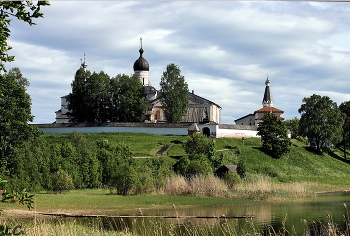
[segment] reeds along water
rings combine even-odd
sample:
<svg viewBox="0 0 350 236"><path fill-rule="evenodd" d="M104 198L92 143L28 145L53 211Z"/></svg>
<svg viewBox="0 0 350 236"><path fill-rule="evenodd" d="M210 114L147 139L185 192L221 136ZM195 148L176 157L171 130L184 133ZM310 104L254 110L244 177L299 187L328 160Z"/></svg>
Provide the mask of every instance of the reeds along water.
<svg viewBox="0 0 350 236"><path fill-rule="evenodd" d="M346 212L343 219L345 224L341 226L334 222L331 213L327 214L327 223L315 222L310 222L301 219L305 226L303 235L283 226L288 222L287 216L280 224L282 226L278 231L271 225L266 225L262 230L260 226L255 225L253 220L247 219L243 221L233 221L228 219L206 220L201 219L199 223L188 219L174 219L170 220L160 219L112 219L108 218L92 219L51 218L39 219L28 221L22 224L22 228L27 236L65 235L65 236L88 235L121 236L202 236L212 235L219 236L312 236L350 236L349 218L346 203L345 206ZM176 211L176 205L173 210ZM6 222L11 225L12 222Z"/></svg>
<svg viewBox="0 0 350 236"><path fill-rule="evenodd" d="M207 196L212 197L225 197L223 198L237 197L260 200L277 200L285 198L295 198L313 195L315 195L315 190L317 190L317 183L291 183L277 183L273 178L262 175L253 175L248 178L244 179L239 183L234 186L234 188L228 186L223 180L212 175L197 175L189 177L185 177L180 175L175 175L167 177L165 186L157 190L157 194L183 195Z"/></svg>

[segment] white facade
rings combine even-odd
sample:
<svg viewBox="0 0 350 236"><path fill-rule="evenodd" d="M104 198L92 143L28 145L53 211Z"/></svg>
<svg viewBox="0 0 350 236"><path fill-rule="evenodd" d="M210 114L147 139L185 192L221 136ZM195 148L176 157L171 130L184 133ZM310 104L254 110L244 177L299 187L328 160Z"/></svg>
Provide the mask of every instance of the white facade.
<svg viewBox="0 0 350 236"><path fill-rule="evenodd" d="M148 71L134 71L134 72L138 77L139 82L144 86L152 86L150 80L149 81Z"/></svg>
<svg viewBox="0 0 350 236"><path fill-rule="evenodd" d="M67 96L63 96L62 98L61 96L61 109L55 112L56 114L56 123L69 123L69 119L70 120L67 115L68 111L69 113L68 106Z"/></svg>

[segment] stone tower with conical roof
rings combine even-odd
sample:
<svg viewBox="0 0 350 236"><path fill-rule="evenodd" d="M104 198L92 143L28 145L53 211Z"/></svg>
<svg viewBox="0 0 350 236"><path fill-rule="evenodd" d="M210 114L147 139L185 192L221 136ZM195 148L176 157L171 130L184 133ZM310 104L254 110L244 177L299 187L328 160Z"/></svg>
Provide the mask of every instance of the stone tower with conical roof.
<svg viewBox="0 0 350 236"><path fill-rule="evenodd" d="M272 93L270 87L270 81L267 76L267 78L265 84L266 85L263 99L262 103L263 107L273 107L274 105L274 99L273 101Z"/></svg>
<svg viewBox="0 0 350 236"><path fill-rule="evenodd" d="M135 62L133 66L134 72L137 75L140 82L143 86L152 86L148 76L149 68L149 64L146 59L143 58L143 53L144 51L142 47L142 38L140 38L140 42L141 46L139 51L140 55L140 56Z"/></svg>

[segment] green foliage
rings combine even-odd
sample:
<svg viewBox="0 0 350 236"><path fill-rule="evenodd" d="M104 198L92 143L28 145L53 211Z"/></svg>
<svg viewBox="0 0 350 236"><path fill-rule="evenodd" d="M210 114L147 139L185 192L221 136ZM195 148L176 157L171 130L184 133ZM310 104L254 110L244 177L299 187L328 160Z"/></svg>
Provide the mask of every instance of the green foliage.
<svg viewBox="0 0 350 236"><path fill-rule="evenodd" d="M222 161L222 156L219 155L215 156L214 142L206 136L199 133L194 133L189 137L185 143L182 144L187 154L187 156L182 157L176 165L176 172L185 175L208 174L212 172L212 168L217 168L221 165Z"/></svg>
<svg viewBox="0 0 350 236"><path fill-rule="evenodd" d="M345 116L338 108L337 104L331 100L328 96L322 96L314 94L310 97L303 99L303 103L298 111L301 115L300 124L300 131L303 136L306 136L309 141L311 147L315 147L318 152L325 148L328 148L338 143L342 138L342 127L344 123Z"/></svg>
<svg viewBox="0 0 350 236"><path fill-rule="evenodd" d="M112 186L116 188L117 190L117 194L125 196L129 194L129 193L132 189L136 181L137 175L135 170L133 166L126 163L122 163L121 166L120 164L112 177Z"/></svg>
<svg viewBox="0 0 350 236"><path fill-rule="evenodd" d="M122 122L136 122L140 121L143 114L147 107L147 103L144 99L146 95L145 89L139 81L136 75L130 77L125 75L118 75L114 80L119 82L119 92L117 95L119 98L119 105L118 110L113 113L119 115L116 120Z"/></svg>
<svg viewBox="0 0 350 236"><path fill-rule="evenodd" d="M7 39L9 38L11 32L9 28L11 20L11 17L15 17L20 20L26 22L30 25L35 25L32 19L36 18L43 17L43 13L39 11L41 10L41 6L49 5L49 1L38 1L36 5L30 1L0 1L0 31L1 35L0 40L0 71L6 71L4 64L5 62L9 62L14 61L14 56L10 56L6 53L13 48L8 45Z"/></svg>
<svg viewBox="0 0 350 236"><path fill-rule="evenodd" d="M292 118L294 119L285 120L284 122L286 126L291 133L291 138L294 139L299 136L299 119L296 117Z"/></svg>
<svg viewBox="0 0 350 236"><path fill-rule="evenodd" d="M182 117L186 112L188 107L188 85L185 81L185 77L181 75L181 70L177 65L173 64L169 64L161 77L160 88L161 101L162 101L164 112L168 122L173 123L177 123L181 121Z"/></svg>
<svg viewBox="0 0 350 236"><path fill-rule="evenodd" d="M242 160L240 160L237 165L237 170L236 168L237 173L241 178L245 178L247 170L247 168L245 162Z"/></svg>
<svg viewBox="0 0 350 236"><path fill-rule="evenodd" d="M52 174L52 186L51 190L57 193L62 193L66 191L74 189L74 186L73 181L71 177L66 171L62 170L58 170L58 171Z"/></svg>
<svg viewBox="0 0 350 236"><path fill-rule="evenodd" d="M67 100L69 103L68 108L70 111L71 121L76 122L132 122L141 121L142 115L147 106L146 102L144 99L146 94L144 88L139 82L136 76L118 75L114 78L110 78L108 75L101 71L100 73L93 72L93 73L81 67L76 73L72 85L72 92L67 96Z"/></svg>
<svg viewBox="0 0 350 236"><path fill-rule="evenodd" d="M347 102L342 102L339 106L339 110L346 116L344 122L342 129L342 139L340 143L338 143L338 146L342 146L343 148L344 157L346 158L346 148L350 146L350 101L345 101Z"/></svg>
<svg viewBox="0 0 350 236"><path fill-rule="evenodd" d="M4 191L2 195L2 199L1 202L12 202L10 203L18 202L19 204L26 205L29 210L33 209L34 200L33 199L34 195L29 195L26 190L26 189L21 190L23 191L13 191L10 193Z"/></svg>
<svg viewBox="0 0 350 236"><path fill-rule="evenodd" d="M138 167L145 168L147 168L151 170L151 175L153 180L153 184L156 189L159 189L165 186L166 182L166 177L168 177L174 174L172 167L175 161L169 158L162 157L158 157L160 158L151 158L147 159L145 163L141 164L142 165Z"/></svg>
<svg viewBox="0 0 350 236"><path fill-rule="evenodd" d="M18 146L26 140L32 137L38 136L40 132L37 127L27 123L34 120L31 114L31 104L25 91L15 80L14 76L10 74L7 75L0 75L0 105L0 118L1 116L0 125L0 157L3 164L6 164L8 156L13 150L14 147Z"/></svg>
<svg viewBox="0 0 350 236"><path fill-rule="evenodd" d="M134 192L136 195L143 194L152 193L155 189L153 182L153 176L152 171L150 167L146 166L147 167L139 167L137 170L137 172L134 185Z"/></svg>
<svg viewBox="0 0 350 236"><path fill-rule="evenodd" d="M235 186L241 182L241 178L239 174L235 172L229 171L223 176L223 179L229 188L230 189L235 189Z"/></svg>
<svg viewBox="0 0 350 236"><path fill-rule="evenodd" d="M309 145L309 144L308 140L304 137L300 136L297 136L296 139L297 140L305 144L305 145Z"/></svg>
<svg viewBox="0 0 350 236"><path fill-rule="evenodd" d="M213 140L204 135L200 133L195 133L190 136L189 136L187 140L183 145L184 148L186 152L187 153L191 160L196 155L201 154L205 155L207 158L211 160L214 155L215 151L214 144Z"/></svg>
<svg viewBox="0 0 350 236"><path fill-rule="evenodd" d="M207 175L213 172L211 165L211 164L205 155L201 154L196 154L190 162L187 168L187 174L190 175Z"/></svg>
<svg viewBox="0 0 350 236"><path fill-rule="evenodd" d="M263 122L259 123L258 130L257 134L261 136L262 146L263 150L270 154L272 157L279 158L283 155L289 152L291 142L288 137L286 125L282 121L278 119L276 115L272 113L266 113L263 118Z"/></svg>

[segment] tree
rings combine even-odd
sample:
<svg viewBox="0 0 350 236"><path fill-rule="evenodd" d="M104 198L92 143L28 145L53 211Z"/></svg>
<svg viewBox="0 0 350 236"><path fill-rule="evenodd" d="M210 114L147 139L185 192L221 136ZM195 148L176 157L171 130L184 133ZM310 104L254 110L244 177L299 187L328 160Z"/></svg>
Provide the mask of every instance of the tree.
<svg viewBox="0 0 350 236"><path fill-rule="evenodd" d="M26 90L15 81L15 77L11 74L5 76L0 74L0 145L1 150L0 155L1 160L5 161L7 157L11 152L13 148L19 145L24 141L32 137L37 137L40 133L37 127L27 123L33 121L33 117L31 114L31 104L28 98L29 95L24 91Z"/></svg>
<svg viewBox="0 0 350 236"><path fill-rule="evenodd" d="M76 123L81 122L132 122L141 121L142 115L147 108L147 104L145 100L145 91L143 86L138 81L136 76L118 75L114 78L110 78L107 74L102 71L99 73L93 72L93 73L81 67L76 73L72 85L72 92L67 96L69 115L71 117L71 121Z"/></svg>
<svg viewBox="0 0 350 236"><path fill-rule="evenodd" d="M182 157L175 166L177 172L184 175L207 174L211 173L213 167L217 168L218 164L216 159L214 157L215 152L214 143L211 139L204 135L199 133L193 133L183 145L186 152L187 156Z"/></svg>
<svg viewBox="0 0 350 236"><path fill-rule="evenodd" d="M315 148L319 153L323 148L327 148L338 143L342 137L342 127L344 123L345 116L338 108L337 104L331 100L328 96L322 96L314 94L310 97L305 97L302 101L303 103L298 111L301 115L300 124L300 131L302 135L306 136L310 144L310 146Z"/></svg>
<svg viewBox="0 0 350 236"><path fill-rule="evenodd" d="M188 107L188 86L186 82L184 76L182 76L179 67L174 64L169 64L166 69L161 78L160 87L161 87L160 92L162 104L163 104L164 112L168 122L173 123L177 123L181 121L182 117L186 112Z"/></svg>
<svg viewBox="0 0 350 236"><path fill-rule="evenodd" d="M350 101L345 101L347 102L342 102L339 106L340 111L346 115L342 129L342 140L339 144L343 146L344 157L346 160L346 147L349 146L350 140Z"/></svg>
<svg viewBox="0 0 350 236"><path fill-rule="evenodd" d="M0 71L6 71L4 64L5 62L9 62L14 61L14 56L9 56L7 52L13 48L8 45L7 41L11 31L9 28L11 21L10 17L15 17L18 19L28 23L30 25L35 25L33 18L43 17L43 13L40 11L42 6L49 5L49 1L38 1L36 5L30 1L0 1L0 35L1 33L0 42Z"/></svg>
<svg viewBox="0 0 350 236"><path fill-rule="evenodd" d="M147 107L147 103L144 98L146 97L146 93L144 88L138 80L137 75L129 76L122 74L124 75L119 75L114 79L119 82L119 93L114 96L119 98L119 105L117 113L119 115L116 121L125 122L137 122L141 121L142 115L145 111ZM115 90L111 92L113 95L113 92L118 90Z"/></svg>
<svg viewBox="0 0 350 236"><path fill-rule="evenodd" d="M214 143L211 139L204 135L200 133L195 133L191 135L183 145L184 148L190 159L193 159L195 155L200 155L202 154L210 160L212 159L215 153Z"/></svg>
<svg viewBox="0 0 350 236"><path fill-rule="evenodd" d="M299 136L299 119L296 117L292 118L294 119L286 120L284 122L285 124L291 133L291 138L294 139Z"/></svg>
<svg viewBox="0 0 350 236"><path fill-rule="evenodd" d="M285 123L272 113L265 113L262 119L263 122L259 123L258 130L257 134L261 136L262 146L263 150L265 151L275 158L279 158L283 155L289 152L290 148L291 141L288 137L287 130Z"/></svg>
<svg viewBox="0 0 350 236"><path fill-rule="evenodd" d="M15 80L22 88L26 90L30 85L30 83L26 77L24 77L21 71L18 67L15 67L11 69L6 73L9 75L10 75L14 76Z"/></svg>

